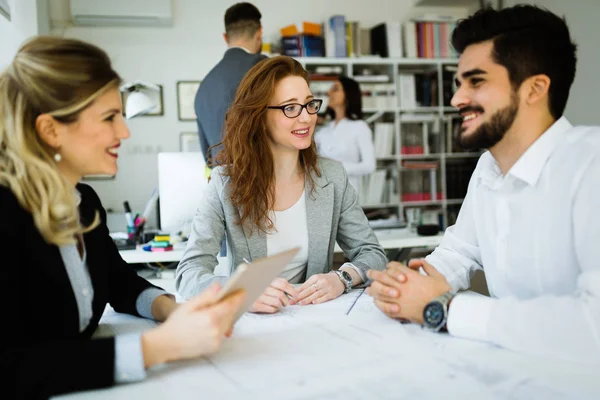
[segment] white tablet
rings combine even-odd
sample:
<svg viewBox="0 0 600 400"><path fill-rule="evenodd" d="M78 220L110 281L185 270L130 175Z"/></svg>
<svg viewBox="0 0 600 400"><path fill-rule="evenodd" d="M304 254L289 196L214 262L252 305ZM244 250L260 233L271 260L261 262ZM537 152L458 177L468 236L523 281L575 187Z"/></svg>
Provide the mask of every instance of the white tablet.
<svg viewBox="0 0 600 400"><path fill-rule="evenodd" d="M291 261L301 248L296 247L289 250L264 258L258 259L250 264L244 263L240 264L220 292L219 292L217 301L220 301L228 295L241 289L246 291L246 298L244 303L233 320L237 321L252 305L266 289L269 285L283 270Z"/></svg>

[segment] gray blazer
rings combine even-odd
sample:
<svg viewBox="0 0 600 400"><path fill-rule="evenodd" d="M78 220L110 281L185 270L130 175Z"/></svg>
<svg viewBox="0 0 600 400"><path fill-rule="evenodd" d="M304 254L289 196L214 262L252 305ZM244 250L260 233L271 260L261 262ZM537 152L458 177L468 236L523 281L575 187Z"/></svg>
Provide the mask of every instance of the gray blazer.
<svg viewBox="0 0 600 400"><path fill-rule="evenodd" d="M257 63L267 57L261 54L251 54L240 48L229 48L221 60L203 79L195 97L195 106L201 149L205 157L208 148L219 143L222 138L222 133L226 112L232 103L239 84L246 73Z"/></svg>
<svg viewBox="0 0 600 400"><path fill-rule="evenodd" d="M321 172L321 178L313 174L315 183L314 192L309 192L310 184L307 178L305 194L309 245L306 277L331 271L335 244L336 240L353 265L365 272L369 269L384 270L387 261L385 253L368 223L365 214L358 204L356 192L348 182L347 174L341 163L320 157L318 166ZM216 280L222 284L229 278L215 276L214 271L217 264L217 255L221 247L221 239L225 232L229 248L230 274L246 257L250 261L267 256L266 235L255 230L251 235L247 227L238 225L239 212L230 199L231 187L227 176L222 175L222 167L218 167L213 170L203 201L194 218L187 247L176 271L176 287L179 294L186 299L198 294Z"/></svg>

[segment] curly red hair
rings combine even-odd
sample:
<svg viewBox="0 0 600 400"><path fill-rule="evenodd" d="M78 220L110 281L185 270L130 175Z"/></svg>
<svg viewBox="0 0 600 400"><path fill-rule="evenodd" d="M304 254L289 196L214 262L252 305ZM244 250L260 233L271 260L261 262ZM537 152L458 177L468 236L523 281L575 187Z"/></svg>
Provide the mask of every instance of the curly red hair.
<svg viewBox="0 0 600 400"><path fill-rule="evenodd" d="M274 184L275 180L273 156L269 144L269 134L266 127L266 113L268 104L274 93L277 83L289 76L299 76L309 82L308 73L298 61L286 56L277 56L260 62L248 71L238 87L234 101L226 114L223 141L214 147L223 146L214 160L210 160L211 166L220 165L224 166L224 174L230 178L232 203L240 210L240 224L247 224L251 231L257 230L267 232L273 229L273 223L269 216L269 210L273 209L275 194ZM312 173L321 176L317 164L318 157L314 140L309 147L300 151L300 164L308 178L312 189L314 185Z"/></svg>

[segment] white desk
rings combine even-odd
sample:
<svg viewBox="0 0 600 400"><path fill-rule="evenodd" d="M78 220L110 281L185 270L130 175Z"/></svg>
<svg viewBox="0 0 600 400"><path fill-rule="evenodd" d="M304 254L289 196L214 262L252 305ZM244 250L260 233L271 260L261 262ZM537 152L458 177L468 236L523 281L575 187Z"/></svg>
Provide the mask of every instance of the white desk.
<svg viewBox="0 0 600 400"><path fill-rule="evenodd" d="M403 325L386 317L375 308L370 296L362 295L350 314L344 315L358 294L356 290L333 301L319 305L289 307L274 315L246 314L236 325L232 338L226 340L219 353L211 357L158 366L149 371L146 381L106 389L61 396L60 399L240 399L296 399L301 400L334 399L527 399L600 399L600 374L597 368L518 354L492 346L428 332L415 325ZM153 322L115 313L108 309L101 321L104 333L133 331L135 325L140 332L151 327Z"/></svg>
<svg viewBox="0 0 600 400"><path fill-rule="evenodd" d="M439 245L443 237L443 233L433 236L420 236L415 232L410 231L407 227L403 229L390 229L374 230L375 233L381 245L384 249L398 249L405 248L428 247L435 247ZM335 251L338 252L342 252L336 242Z"/></svg>
<svg viewBox="0 0 600 400"><path fill-rule="evenodd" d="M376 230L374 231L381 245L385 249L394 249L424 247L434 247L440 244L443 234L441 233L435 236L420 236L406 229L387 229L385 230ZM184 251L185 244L183 243L175 246L173 251L165 252L147 252L138 247L136 250L123 250L119 253L127 263L177 262L180 261ZM336 242L335 252L339 253L342 251Z"/></svg>
<svg viewBox="0 0 600 400"><path fill-rule="evenodd" d="M119 252L121 256L127 263L132 264L139 263L176 262L180 261L184 253L184 249L175 249L171 251L163 252L151 252L145 251L138 247L138 249L134 250L120 250Z"/></svg>

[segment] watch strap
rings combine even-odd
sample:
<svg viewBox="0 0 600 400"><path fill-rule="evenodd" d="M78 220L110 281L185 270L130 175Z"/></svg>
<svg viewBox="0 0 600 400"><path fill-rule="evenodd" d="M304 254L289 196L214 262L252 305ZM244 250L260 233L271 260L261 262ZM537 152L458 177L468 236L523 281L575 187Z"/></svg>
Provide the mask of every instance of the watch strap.
<svg viewBox="0 0 600 400"><path fill-rule="evenodd" d="M449 310L449 304L455 295L455 292L449 291L433 299L429 304L436 302L442 304L444 311L444 315L442 323L436 328L427 326L429 329L437 332L445 329L448 318Z"/></svg>
<svg viewBox="0 0 600 400"><path fill-rule="evenodd" d="M343 271L337 270L332 271L335 273L345 286L344 293L348 293L351 290L352 286L352 280L350 279L349 281L345 279L343 275ZM346 272L346 273L350 274L347 272Z"/></svg>

